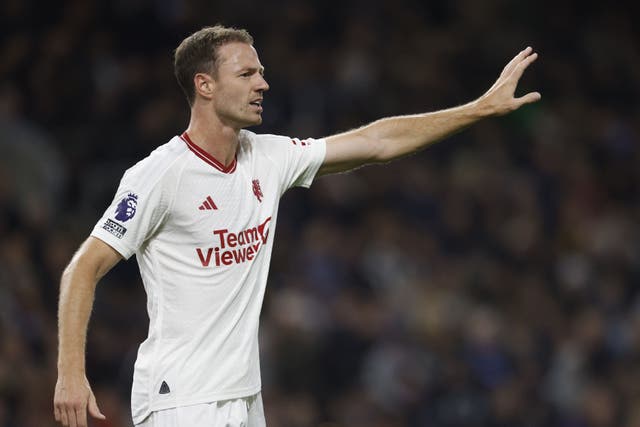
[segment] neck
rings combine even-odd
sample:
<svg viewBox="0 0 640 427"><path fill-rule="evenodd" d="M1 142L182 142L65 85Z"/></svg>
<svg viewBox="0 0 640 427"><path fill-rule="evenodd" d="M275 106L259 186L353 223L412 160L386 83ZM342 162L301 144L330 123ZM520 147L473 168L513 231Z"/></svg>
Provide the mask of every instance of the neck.
<svg viewBox="0 0 640 427"><path fill-rule="evenodd" d="M189 125L186 131L192 141L225 166L229 165L235 158L238 142L238 137L240 129L232 127L223 123L218 116L212 113L208 114L206 110L194 106L191 111L191 116Z"/></svg>

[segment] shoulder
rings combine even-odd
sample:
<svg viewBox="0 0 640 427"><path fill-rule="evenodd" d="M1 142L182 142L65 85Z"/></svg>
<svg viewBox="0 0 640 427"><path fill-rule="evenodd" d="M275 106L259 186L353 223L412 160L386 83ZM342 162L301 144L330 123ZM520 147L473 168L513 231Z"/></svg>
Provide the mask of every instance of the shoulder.
<svg viewBox="0 0 640 427"><path fill-rule="evenodd" d="M173 176L181 170L180 165L187 159L186 155L188 151L186 145L180 138L176 136L166 143L158 147L154 150L145 158L139 161L125 172L123 180L136 181L139 185L151 187L153 186L164 177Z"/></svg>
<svg viewBox="0 0 640 427"><path fill-rule="evenodd" d="M302 140L288 136L272 134L257 134L243 129L240 134L240 146L242 150L250 150L255 153L260 153L267 154L275 152L288 152L296 150L297 147L302 147L310 145L314 139L308 139Z"/></svg>
<svg viewBox="0 0 640 427"><path fill-rule="evenodd" d="M267 145L292 144L293 139L287 136L278 135L270 134L257 134L253 132L246 130L242 130L239 136L240 144L244 146L245 145L250 145L254 144Z"/></svg>
<svg viewBox="0 0 640 427"><path fill-rule="evenodd" d="M326 140L311 138L301 139L293 137L273 134L257 134L246 130L242 130L239 136L240 144L240 149L246 153L251 152L269 156L274 154L287 155L292 155L301 154L313 147L324 146Z"/></svg>
<svg viewBox="0 0 640 427"><path fill-rule="evenodd" d="M240 156L257 157L263 157L272 158L273 155L288 149L287 144L291 144L291 139L288 137L269 134L257 134L253 132L245 130L241 130L239 137Z"/></svg>

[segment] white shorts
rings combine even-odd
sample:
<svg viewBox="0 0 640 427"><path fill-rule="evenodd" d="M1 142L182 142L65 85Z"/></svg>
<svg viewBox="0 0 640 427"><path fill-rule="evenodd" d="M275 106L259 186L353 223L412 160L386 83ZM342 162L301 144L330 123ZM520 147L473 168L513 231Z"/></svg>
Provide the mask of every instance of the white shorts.
<svg viewBox="0 0 640 427"><path fill-rule="evenodd" d="M142 423L136 425L136 427L266 427L261 393L248 397L166 409L152 412Z"/></svg>

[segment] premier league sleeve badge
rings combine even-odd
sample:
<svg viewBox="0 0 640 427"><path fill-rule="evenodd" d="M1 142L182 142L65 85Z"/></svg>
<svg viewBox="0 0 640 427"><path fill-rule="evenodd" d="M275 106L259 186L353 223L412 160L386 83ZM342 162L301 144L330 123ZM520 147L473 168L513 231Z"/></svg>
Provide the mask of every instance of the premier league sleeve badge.
<svg viewBox="0 0 640 427"><path fill-rule="evenodd" d="M116 208L115 219L122 222L125 222L131 219L135 216L137 208L138 197L135 193L130 193L120 201Z"/></svg>

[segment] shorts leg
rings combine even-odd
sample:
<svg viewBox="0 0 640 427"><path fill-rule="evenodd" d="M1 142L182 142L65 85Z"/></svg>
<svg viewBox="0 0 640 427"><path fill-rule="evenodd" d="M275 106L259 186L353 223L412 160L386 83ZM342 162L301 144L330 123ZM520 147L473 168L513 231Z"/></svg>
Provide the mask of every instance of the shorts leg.
<svg viewBox="0 0 640 427"><path fill-rule="evenodd" d="M136 427L266 427L261 394L259 393L250 397L220 401L204 404L191 405L152 412L142 423L136 425Z"/></svg>
<svg viewBox="0 0 640 427"><path fill-rule="evenodd" d="M177 408L172 408L153 412L144 420L140 424L136 424L135 427L179 427L178 418Z"/></svg>
<svg viewBox="0 0 640 427"><path fill-rule="evenodd" d="M247 427L266 427L266 422L264 414L263 402L262 401L261 394L260 392L255 395L245 398L247 404L248 420Z"/></svg>

